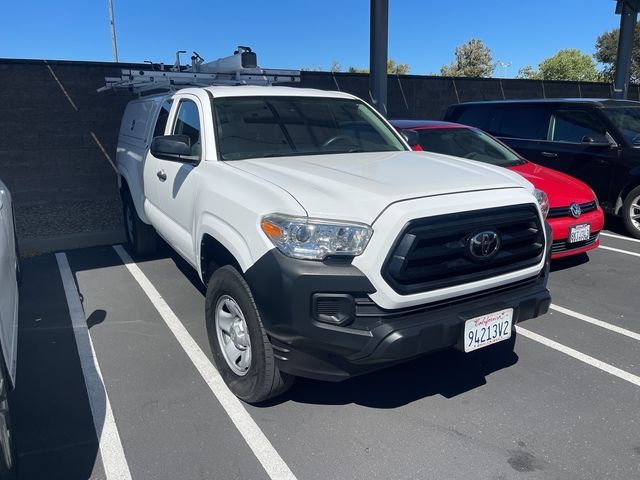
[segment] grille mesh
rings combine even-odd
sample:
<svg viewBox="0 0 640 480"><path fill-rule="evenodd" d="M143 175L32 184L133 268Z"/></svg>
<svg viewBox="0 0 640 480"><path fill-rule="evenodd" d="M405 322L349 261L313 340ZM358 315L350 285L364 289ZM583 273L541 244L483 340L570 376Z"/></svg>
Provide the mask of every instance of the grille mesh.
<svg viewBox="0 0 640 480"><path fill-rule="evenodd" d="M443 215L411 220L400 234L383 265L382 276L395 291L401 294L412 294L480 280L536 265L542 260L544 253L544 231L536 207L531 204L527 204ZM488 229L498 232L501 244L498 253L486 260L478 260L470 255L468 245L470 237L476 233Z"/></svg>

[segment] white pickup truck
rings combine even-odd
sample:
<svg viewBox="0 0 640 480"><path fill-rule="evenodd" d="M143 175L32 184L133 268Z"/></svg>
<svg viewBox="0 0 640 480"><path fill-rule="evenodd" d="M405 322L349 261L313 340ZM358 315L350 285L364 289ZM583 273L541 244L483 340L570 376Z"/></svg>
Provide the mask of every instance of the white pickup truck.
<svg viewBox="0 0 640 480"><path fill-rule="evenodd" d="M231 390L246 402L260 402L286 391L295 376L336 381L452 346L467 352L497 343L512 349L514 324L546 312L551 300L547 289L549 232L545 228L546 198L523 178L504 169L453 157L411 151L404 138L364 101L344 93L275 86L213 86L140 97L127 105L120 130L117 159L128 240L135 255L150 255L156 247L156 232L196 270L207 287L205 316L214 362Z"/></svg>

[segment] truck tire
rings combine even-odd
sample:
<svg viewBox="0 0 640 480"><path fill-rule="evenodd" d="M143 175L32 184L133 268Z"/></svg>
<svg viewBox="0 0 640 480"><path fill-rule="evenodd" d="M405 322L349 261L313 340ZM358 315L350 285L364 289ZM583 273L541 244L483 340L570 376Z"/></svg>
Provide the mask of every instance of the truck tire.
<svg viewBox="0 0 640 480"><path fill-rule="evenodd" d="M0 353L0 430L0 479L13 479L17 478L17 455L14 432L12 427L10 407L9 376L5 367L4 358L1 352Z"/></svg>
<svg viewBox="0 0 640 480"><path fill-rule="evenodd" d="M640 186L633 188L626 197L620 212L625 226L629 234L636 238L640 239Z"/></svg>
<svg viewBox="0 0 640 480"><path fill-rule="evenodd" d="M260 314L249 287L241 274L230 264L216 270L211 276L207 286L205 309L207 333L215 364L225 383L236 396L247 403L260 403L284 393L293 385L294 377L280 372L276 364L271 344L262 323Z"/></svg>
<svg viewBox="0 0 640 480"><path fill-rule="evenodd" d="M123 212L124 224L127 240L133 253L138 256L149 256L155 254L157 250L157 234L153 227L143 222L139 217L136 211L130 192L127 191L123 197Z"/></svg>

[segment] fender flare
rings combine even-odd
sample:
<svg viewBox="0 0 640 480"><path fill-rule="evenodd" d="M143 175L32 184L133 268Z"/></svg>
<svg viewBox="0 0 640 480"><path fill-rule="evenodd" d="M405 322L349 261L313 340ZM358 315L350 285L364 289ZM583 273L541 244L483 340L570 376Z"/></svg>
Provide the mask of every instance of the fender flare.
<svg viewBox="0 0 640 480"><path fill-rule="evenodd" d="M205 235L209 235L217 241L227 249L235 259L244 273L255 263L250 247L244 236L229 223L223 219L208 212L202 214L201 220L198 232L195 238L197 242L194 249L197 253L197 258L202 258L202 240ZM199 275L204 282L202 268L199 268ZM269 249L265 245L265 252Z"/></svg>

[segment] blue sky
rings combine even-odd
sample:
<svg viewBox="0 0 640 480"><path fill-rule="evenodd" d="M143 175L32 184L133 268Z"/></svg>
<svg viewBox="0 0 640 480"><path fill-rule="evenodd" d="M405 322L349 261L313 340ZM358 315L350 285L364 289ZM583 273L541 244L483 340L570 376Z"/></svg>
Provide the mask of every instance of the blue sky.
<svg viewBox="0 0 640 480"><path fill-rule="evenodd" d="M184 0L180 2L161 0L114 0L119 56L121 61L138 62L149 60L173 63L176 50L196 51L208 60L231 54L236 45L249 45L257 52L260 66L275 68L329 68L335 59L345 69L350 66L368 67L369 51L369 0L275 0ZM535 65L561 48L577 48L592 54L596 37L603 32L618 27L614 0L537 0L533 2L514 0L390 0L389 27L389 56L399 62L411 64L410 74L426 74L439 71L440 65L452 62L455 47L473 37L482 39L492 50L495 59L513 63L507 70L507 76L514 76L521 66ZM0 58L64 59L110 61L112 57L108 19L107 0L24 0L17 2L2 2L2 27L0 31ZM504 75L504 69L499 69L496 74Z"/></svg>

